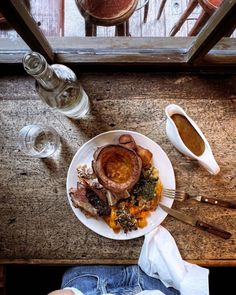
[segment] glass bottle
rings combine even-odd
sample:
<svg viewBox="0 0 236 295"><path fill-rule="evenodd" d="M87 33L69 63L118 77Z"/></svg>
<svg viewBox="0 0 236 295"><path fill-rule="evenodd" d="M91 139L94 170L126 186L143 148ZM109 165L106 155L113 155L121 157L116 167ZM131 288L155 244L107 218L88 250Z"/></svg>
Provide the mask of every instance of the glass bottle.
<svg viewBox="0 0 236 295"><path fill-rule="evenodd" d="M26 54L23 59L23 64L24 68L29 75L33 76L36 80L36 90L41 98L46 104L62 113L68 117L78 119L84 116L89 110L89 102L88 97L78 80L75 74L71 69L66 66L59 64L55 64L49 65L45 59L42 55L36 52L32 52Z"/></svg>

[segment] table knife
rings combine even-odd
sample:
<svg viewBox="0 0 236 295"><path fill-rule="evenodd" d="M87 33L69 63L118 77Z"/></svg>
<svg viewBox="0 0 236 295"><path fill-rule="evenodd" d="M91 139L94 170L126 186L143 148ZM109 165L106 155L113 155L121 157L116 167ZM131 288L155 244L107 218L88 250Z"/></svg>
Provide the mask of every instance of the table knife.
<svg viewBox="0 0 236 295"><path fill-rule="evenodd" d="M159 202L159 206L166 212L170 215L179 220L203 230L213 234L221 237L225 239L229 239L231 237L231 233L230 233L215 226L204 222L196 218L186 214L174 209L168 207L160 203Z"/></svg>
<svg viewBox="0 0 236 295"><path fill-rule="evenodd" d="M236 209L236 202L234 201L224 200L216 198L200 196L195 196L187 194L189 199L193 199L198 201L200 202L207 203L215 205L219 205L220 206L229 208Z"/></svg>

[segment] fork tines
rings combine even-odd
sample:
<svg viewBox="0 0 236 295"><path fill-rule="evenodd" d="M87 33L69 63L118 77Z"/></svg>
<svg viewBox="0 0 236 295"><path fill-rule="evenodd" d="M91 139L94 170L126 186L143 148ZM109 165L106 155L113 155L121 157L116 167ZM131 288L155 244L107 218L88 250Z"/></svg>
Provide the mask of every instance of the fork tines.
<svg viewBox="0 0 236 295"><path fill-rule="evenodd" d="M186 193L184 191L172 189L164 188L162 192L162 195L165 197L171 198L175 199L179 201L184 201L186 197Z"/></svg>

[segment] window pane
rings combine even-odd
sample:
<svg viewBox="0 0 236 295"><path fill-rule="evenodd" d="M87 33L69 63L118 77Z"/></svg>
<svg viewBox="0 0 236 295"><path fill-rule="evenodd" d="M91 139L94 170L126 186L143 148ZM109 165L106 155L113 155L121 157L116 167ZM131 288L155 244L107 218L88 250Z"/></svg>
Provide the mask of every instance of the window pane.
<svg viewBox="0 0 236 295"><path fill-rule="evenodd" d="M137 6L134 12L129 19L129 32L132 37L164 37L169 36L170 32L185 10L188 2L188 0L168 0L164 1L160 0L149 0L149 4L146 23L144 19L145 6L148 5L147 0L138 0ZM81 14L75 2L83 2L83 0L67 0L65 3L65 36L85 36L84 22L85 22L84 18ZM177 36L181 36L186 37L194 22L200 14L201 10L198 4L187 21L183 24L178 33ZM97 26L97 36L115 36L115 31L114 26L109 27L101 26ZM161 12L159 20L157 18L158 12ZM163 4L163 8L162 13L160 10L162 2Z"/></svg>
<svg viewBox="0 0 236 295"><path fill-rule="evenodd" d="M30 12L33 17L35 20L39 27L45 35L46 36L63 36L64 34L64 0L30 0Z"/></svg>
<svg viewBox="0 0 236 295"><path fill-rule="evenodd" d="M136 8L132 14L129 19L129 35L133 37L165 37L169 35L171 29L179 18L182 12L186 7L186 0L167 0L164 4L162 12L159 19L157 19L158 11L159 13L162 0L137 0L137 4ZM82 37L85 36L85 20L75 2L83 4L83 0L67 0L64 7L65 11L65 36L78 36ZM97 36L104 37L108 36L110 37L115 36L115 26L97 26ZM184 24L179 33L178 36L187 36L187 24ZM145 6L147 9L147 4L148 6L147 18L144 22ZM195 13L199 13L199 10Z"/></svg>
<svg viewBox="0 0 236 295"><path fill-rule="evenodd" d="M198 21L204 19L203 25L211 16L220 5L223 0L194 1L186 0L137 0L138 3L134 11L129 18L129 35L133 37L166 37L170 36L174 28L179 21L184 16L182 23L177 31L172 36L185 37L192 33L191 31ZM97 0L66 0L64 6L64 13L65 17L64 24L64 30L65 36L85 36L85 16L92 15L95 10L94 8L97 4ZM102 37L115 36L115 30L114 26L98 26L96 35ZM107 3L112 1L100 0L100 8L105 7L107 8L106 4L102 5L102 3ZM114 10L117 3L132 2L132 0L123 1L114 1ZM147 16L146 21L144 20L145 8L147 9ZM85 6L91 10L84 12ZM159 19L156 18L159 14ZM203 3L208 3L207 5Z"/></svg>
<svg viewBox="0 0 236 295"><path fill-rule="evenodd" d="M207 11L207 16L205 22L215 10L213 5L210 9L198 4L198 2L218 3L215 7L224 0L203 0L199 1L179 0L115 0L114 2L105 0L29 0L23 0L23 2L41 30L47 36L68 36L72 37L74 36L85 37L85 15L82 17L82 8L86 7L84 3L91 9L87 14L92 15L93 12L91 6L99 5L101 11L103 7L107 7L105 3L110 3L109 9L115 11L118 2L121 6L125 3L137 3L132 11L131 15L128 19L129 27L127 36L136 37L167 37L171 35L179 37L186 37L190 33L203 11ZM115 25L105 26L97 25L96 36L107 37L115 36ZM0 36L6 36L15 37L16 33L8 27L0 24L0 29L2 29ZM187 15L178 29L173 30L183 15ZM145 10L147 14L146 20L144 20ZM161 12L159 19L156 17ZM104 11L100 12L104 14Z"/></svg>
<svg viewBox="0 0 236 295"><path fill-rule="evenodd" d="M209 12L202 3L220 3L224 0L148 0L102 0L23 0L19 2L11 0L8 5L2 7L12 24L33 50L43 51L51 61L54 57L53 50L57 53L57 57L61 61L74 62L114 63L159 63L182 64L194 61L198 58L202 58L231 27L231 16L235 9L235 2L225 2L217 14L218 5ZM21 40L13 29L7 24L3 22L0 26L0 37L10 37L10 40ZM199 35L200 27L195 32L194 37L186 38L193 29L203 12L205 12L201 28L208 22L208 26ZM227 44L230 44L227 56L232 48L231 44L235 39L227 38ZM120 36L130 36L135 38L114 38L118 30ZM106 37L99 41L95 38L82 38L86 36ZM127 23L127 19L129 26L122 26L124 31L116 29L122 24ZM121 7L129 7L125 15ZM217 47L224 50L224 41ZM227 25L222 26L220 22L221 18ZM219 32L218 36L214 31L214 26ZM28 16L27 9L35 22ZM116 22L118 16L119 22L114 23L114 14ZM231 32L231 36L235 37L236 33ZM219 58L223 56L219 51ZM48 43L44 36L48 37ZM170 35L175 37L169 39ZM163 9L160 15L161 6ZM26 8L22 7L22 2ZM117 11L122 11L119 15Z"/></svg>
<svg viewBox="0 0 236 295"><path fill-rule="evenodd" d="M64 24L64 0L23 0L24 5L34 19L38 26L45 35L46 36L63 36ZM4 18L0 18L0 37L7 37L14 38L18 37L17 33L4 21Z"/></svg>
<svg viewBox="0 0 236 295"><path fill-rule="evenodd" d="M11 62L11 56L8 54L4 54L7 51L11 52L13 50L20 50L23 48L27 50L29 49L28 45L27 45L14 29L8 24L4 17L0 14L0 51L3 50L1 53L1 60L8 62ZM20 54L18 58L21 58ZM3 54L4 58L2 58Z"/></svg>
<svg viewBox="0 0 236 295"><path fill-rule="evenodd" d="M16 31L8 24L6 20L2 15L1 13L0 15L0 36L1 38L5 38L10 37L8 38L14 39L18 37L19 37Z"/></svg>

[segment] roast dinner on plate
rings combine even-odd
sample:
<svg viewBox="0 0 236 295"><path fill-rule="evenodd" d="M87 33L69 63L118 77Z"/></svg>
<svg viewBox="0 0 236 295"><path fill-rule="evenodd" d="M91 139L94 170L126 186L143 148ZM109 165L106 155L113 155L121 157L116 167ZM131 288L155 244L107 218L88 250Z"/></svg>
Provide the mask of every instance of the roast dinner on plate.
<svg viewBox="0 0 236 295"><path fill-rule="evenodd" d="M69 188L69 193L73 206L80 209L87 217L96 218L102 218L115 233L123 232L126 233L145 227L148 223L148 217L157 207L160 200L163 187L159 177L157 168L153 166L153 156L151 151L137 144L134 139L130 134L122 134L118 139L117 143L108 144L98 147L93 156L91 166L80 164L77 167L77 186Z"/></svg>

